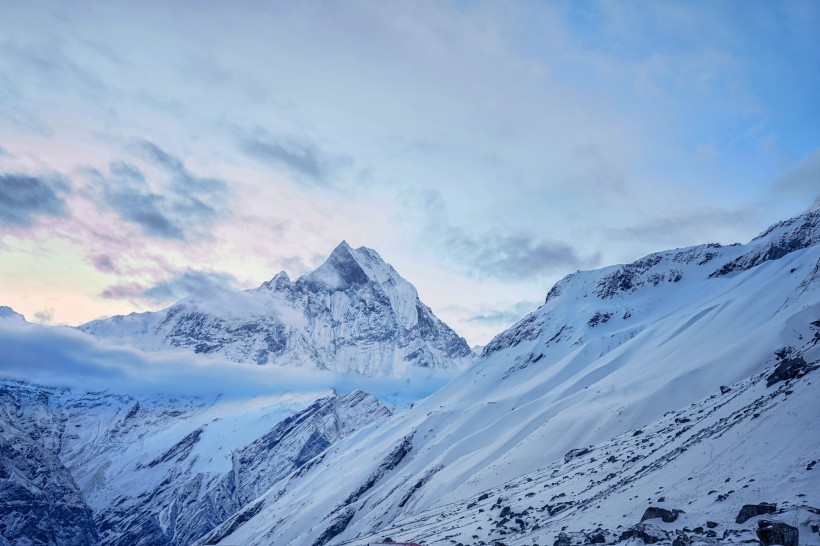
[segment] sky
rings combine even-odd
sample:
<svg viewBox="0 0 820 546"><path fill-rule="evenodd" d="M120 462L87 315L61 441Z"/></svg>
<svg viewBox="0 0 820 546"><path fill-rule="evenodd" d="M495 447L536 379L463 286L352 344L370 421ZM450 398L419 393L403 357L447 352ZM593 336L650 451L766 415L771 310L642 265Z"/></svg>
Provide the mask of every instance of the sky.
<svg viewBox="0 0 820 546"><path fill-rule="evenodd" d="M162 308L193 291L255 287L284 269L293 278L317 267L341 240L375 249L418 289L422 301L472 344L482 344L539 305L554 282L576 270L630 262L650 252L708 242L746 242L772 223L808 209L820 191L820 2L800 2L444 2L57 1L3 0L0 22L0 301L39 323L77 325L99 317Z"/></svg>

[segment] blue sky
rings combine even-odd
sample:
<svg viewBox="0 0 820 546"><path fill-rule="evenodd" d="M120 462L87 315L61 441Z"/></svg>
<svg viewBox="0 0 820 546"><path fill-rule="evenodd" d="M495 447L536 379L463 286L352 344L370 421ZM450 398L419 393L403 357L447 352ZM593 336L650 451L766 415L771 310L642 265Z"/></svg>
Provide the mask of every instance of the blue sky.
<svg viewBox="0 0 820 546"><path fill-rule="evenodd" d="M633 260L651 251L706 242L745 242L773 222L806 209L820 191L820 6L815 2L301 2L47 2L5 1L0 39L0 301L41 322L77 324L105 315L160 308L179 296L212 283L237 288L255 286L284 269L293 277L316 266L342 240L374 248L417 288L426 304L472 343L482 343L541 302L552 283L571 271Z"/></svg>

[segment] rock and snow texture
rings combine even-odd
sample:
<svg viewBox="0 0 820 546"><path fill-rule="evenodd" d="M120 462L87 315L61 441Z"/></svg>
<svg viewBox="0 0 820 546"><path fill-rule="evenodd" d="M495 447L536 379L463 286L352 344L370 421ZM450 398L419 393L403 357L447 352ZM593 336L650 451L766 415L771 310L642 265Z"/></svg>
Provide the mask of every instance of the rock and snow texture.
<svg viewBox="0 0 820 546"><path fill-rule="evenodd" d="M65 424L61 416L50 412L42 405L48 401L36 393L12 394L5 385L0 384L0 544L87 546L100 543L91 511L68 469L63 465L58 453Z"/></svg>
<svg viewBox="0 0 820 546"><path fill-rule="evenodd" d="M382 538L438 544L552 544L563 529L569 533L558 541L565 545L594 541L586 533L600 526L594 542L640 540L672 543L676 529L689 534L675 544L755 541L756 519L737 525L734 519L744 504L776 503L778 512L767 517L800 529L800 544L819 544L820 478L812 461L820 458L820 371L820 211L814 210L776 225L746 245L706 245L652 254L634 263L570 275L551 289L544 305L489 343L476 364L413 408L338 442L304 472L293 474L270 489L240 518L218 528L200 544L359 545ZM649 506L684 511L675 522L639 521ZM718 524L716 530L698 530L708 519Z"/></svg>
<svg viewBox="0 0 820 546"><path fill-rule="evenodd" d="M314 401L302 396L261 397L245 400L207 402L200 399L137 398L103 393L81 393L11 381L0 382L0 544L102 545L186 546L233 515L282 478L302 468L334 442L392 413L372 396L357 390L343 396L333 395Z"/></svg>
<svg viewBox="0 0 820 546"><path fill-rule="evenodd" d="M94 321L80 327L85 332L144 350L183 348L197 352L218 354L237 362L304 366L343 372L351 371L367 375L399 375L411 368L456 368L466 365L473 356L466 342L438 318L420 301L416 290L374 251L363 247L354 249L343 241L318 269L292 282L284 271L255 289L239 292L224 291L205 299L187 298L162 311L122 316Z"/></svg>

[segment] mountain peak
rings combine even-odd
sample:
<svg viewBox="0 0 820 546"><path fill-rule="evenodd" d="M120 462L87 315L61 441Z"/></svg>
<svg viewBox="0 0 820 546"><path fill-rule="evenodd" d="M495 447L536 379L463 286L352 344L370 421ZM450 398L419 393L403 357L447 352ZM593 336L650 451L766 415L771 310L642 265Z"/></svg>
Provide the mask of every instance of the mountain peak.
<svg viewBox="0 0 820 546"><path fill-rule="evenodd" d="M351 248L347 241L342 241L331 253L325 262L314 271L305 276L307 280L324 285L333 290L344 290L353 285L365 284L371 279L357 258L357 251Z"/></svg>
<svg viewBox="0 0 820 546"><path fill-rule="evenodd" d="M25 319L23 315L17 312L12 308L8 306L0 306L0 319L10 319L8 318L15 319L25 321Z"/></svg>

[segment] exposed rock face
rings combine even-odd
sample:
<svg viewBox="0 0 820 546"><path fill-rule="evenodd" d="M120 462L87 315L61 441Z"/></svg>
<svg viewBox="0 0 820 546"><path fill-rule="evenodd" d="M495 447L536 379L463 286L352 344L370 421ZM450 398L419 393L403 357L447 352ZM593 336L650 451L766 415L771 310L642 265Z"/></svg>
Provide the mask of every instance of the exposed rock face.
<svg viewBox="0 0 820 546"><path fill-rule="evenodd" d="M262 431L243 443L212 429L223 418L245 424L245 414L232 415L198 399L148 399L138 401L131 397L98 393L81 393L4 380L0 384L0 545L78 545L187 546L222 523L229 530L243 524L263 506L253 501L279 480L308 466L332 444L362 427L391 415L391 411L362 390L323 398L300 410L268 409L269 401L250 407L262 424L252 424ZM224 470L202 457L216 457L223 451L228 465ZM240 439L249 433L233 430Z"/></svg>
<svg viewBox="0 0 820 546"><path fill-rule="evenodd" d="M772 546L776 545L785 546L798 546L799 530L780 521L772 521L762 520L758 522L757 536L760 540L762 546Z"/></svg>
<svg viewBox="0 0 820 546"><path fill-rule="evenodd" d="M207 474L186 472L172 464L167 467L168 477L158 487L137 497L122 496L115 500L112 507L102 511L96 516L103 538L103 544L117 545L123 543L146 546L187 546L226 521L233 513L240 511L244 516L231 519L226 527L242 524L242 517L250 518L261 506L249 504L279 480L304 466L336 441L364 425L391 415L373 396L360 391L354 391L346 395L321 399L303 410L281 421L267 433L232 453L232 471L220 474ZM164 455L160 460L173 462L181 451L190 452L190 446L199 435L196 430L169 451L174 453L172 459ZM247 505L251 507L250 511L242 509Z"/></svg>
<svg viewBox="0 0 820 546"><path fill-rule="evenodd" d="M623 541L632 538L639 538L646 544L652 544L668 538L668 533L657 527L651 524L639 523L620 534L619 541Z"/></svg>
<svg viewBox="0 0 820 546"><path fill-rule="evenodd" d="M218 354L234 361L258 364L283 364L373 375L399 374L410 368L455 368L467 365L473 358L467 342L441 321L420 301L416 290L374 251L363 247L354 249L342 242L322 266L292 282L284 271L252 291L215 293L211 299L187 298L162 311L122 316L94 321L80 327L85 332L144 350L179 348L199 353Z"/></svg>
<svg viewBox="0 0 820 546"><path fill-rule="evenodd" d="M779 382L800 377L817 368L817 366L811 366L800 356L793 358L788 358L782 361L767 379L767 386L771 386Z"/></svg>
<svg viewBox="0 0 820 546"><path fill-rule="evenodd" d="M681 510L674 509L670 510L658 507L648 507L641 518L641 522L652 519L661 518L664 523L671 523L677 520L680 513L685 513Z"/></svg>
<svg viewBox="0 0 820 546"><path fill-rule="evenodd" d="M735 521L737 524L741 524L756 516L773 513L777 510L776 504L764 503L754 505L748 504L743 506L737 516Z"/></svg>
<svg viewBox="0 0 820 546"><path fill-rule="evenodd" d="M12 406L0 405L0 544L64 546L84 546L100 544L91 511L69 472L60 460L48 428L39 428L35 420L28 419L23 415L26 410L19 403ZM0 398L7 399L6 393L0 391Z"/></svg>

